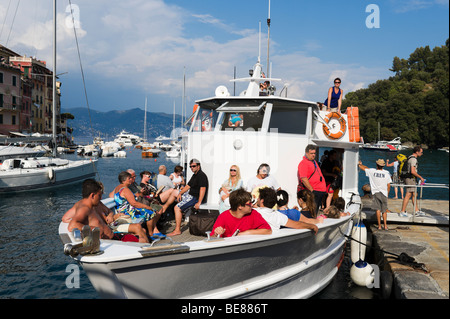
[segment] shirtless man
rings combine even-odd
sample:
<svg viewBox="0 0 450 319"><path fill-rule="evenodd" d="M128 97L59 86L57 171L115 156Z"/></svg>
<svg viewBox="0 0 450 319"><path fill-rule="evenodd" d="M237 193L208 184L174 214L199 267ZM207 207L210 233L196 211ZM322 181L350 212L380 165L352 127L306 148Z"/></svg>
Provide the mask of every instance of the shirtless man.
<svg viewBox="0 0 450 319"><path fill-rule="evenodd" d="M101 198L103 193L103 189L100 183L92 179L88 179L83 182L82 194L84 198L79 201L70 209L66 212L62 218L63 222L69 223L68 230L71 231L76 228L81 230L85 225L89 225L92 229L96 227L100 228L101 238L106 239L111 239L115 236L112 230L108 225L108 224L120 218L122 214L114 215L112 211L101 202ZM139 237L139 242L145 243L149 242L146 232L140 224L123 224L118 226L117 230L120 232L127 232L135 234Z"/></svg>

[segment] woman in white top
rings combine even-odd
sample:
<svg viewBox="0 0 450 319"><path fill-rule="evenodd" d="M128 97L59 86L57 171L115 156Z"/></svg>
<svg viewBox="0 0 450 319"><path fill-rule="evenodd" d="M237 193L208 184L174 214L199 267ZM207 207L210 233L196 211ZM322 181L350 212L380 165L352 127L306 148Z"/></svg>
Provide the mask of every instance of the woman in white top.
<svg viewBox="0 0 450 319"><path fill-rule="evenodd" d="M183 170L182 166L177 165L174 169L174 171L169 177L172 181L175 187L176 188L180 188L184 186L185 184L185 182L183 176Z"/></svg>
<svg viewBox="0 0 450 319"><path fill-rule="evenodd" d="M243 187L243 182L240 175L240 168L236 165L232 165L230 168L229 179L225 180L219 192L220 194L219 213L221 213L228 209L230 209L229 196L231 192L238 189Z"/></svg>

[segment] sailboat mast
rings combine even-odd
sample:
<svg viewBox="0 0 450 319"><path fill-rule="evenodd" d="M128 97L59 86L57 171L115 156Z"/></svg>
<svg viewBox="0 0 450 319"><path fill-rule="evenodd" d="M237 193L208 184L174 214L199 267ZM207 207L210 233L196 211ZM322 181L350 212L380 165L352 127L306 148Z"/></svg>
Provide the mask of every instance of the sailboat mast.
<svg viewBox="0 0 450 319"><path fill-rule="evenodd" d="M53 24L54 22L53 31L53 70L52 79L53 83L52 91L53 89L52 96L53 99L52 104L52 140L53 148L52 152L54 157L56 157L56 152L57 148L56 141L56 95L57 97L56 90L56 80L57 46L57 42L56 44L57 36L57 13L56 15L57 9L56 0L53 0Z"/></svg>
<svg viewBox="0 0 450 319"><path fill-rule="evenodd" d="M147 96L145 99L145 106L144 123L144 136L143 138L146 143L147 141Z"/></svg>
<svg viewBox="0 0 450 319"><path fill-rule="evenodd" d="M186 116L186 80L186 67L184 67L183 82L183 98L182 115L182 127L184 127L184 124Z"/></svg>
<svg viewBox="0 0 450 319"><path fill-rule="evenodd" d="M266 77L270 78L269 68L270 66L270 57L269 53L270 49L270 31L271 17L270 19L271 13L271 1L269 0L269 7L267 23L268 27L268 37L267 54L267 72Z"/></svg>
<svg viewBox="0 0 450 319"><path fill-rule="evenodd" d="M175 131L175 99L173 102L173 131Z"/></svg>

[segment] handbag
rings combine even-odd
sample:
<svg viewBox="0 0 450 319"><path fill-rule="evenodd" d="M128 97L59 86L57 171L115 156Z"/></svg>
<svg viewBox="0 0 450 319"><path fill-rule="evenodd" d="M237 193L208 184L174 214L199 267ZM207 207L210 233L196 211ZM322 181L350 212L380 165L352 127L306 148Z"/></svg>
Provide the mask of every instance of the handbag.
<svg viewBox="0 0 450 319"><path fill-rule="evenodd" d="M191 235L202 236L206 237L206 231L212 231L212 229L216 220L219 215L218 211L211 212L207 211L201 211L195 210L192 206L186 210L186 213L190 211L192 212L189 216L189 231Z"/></svg>

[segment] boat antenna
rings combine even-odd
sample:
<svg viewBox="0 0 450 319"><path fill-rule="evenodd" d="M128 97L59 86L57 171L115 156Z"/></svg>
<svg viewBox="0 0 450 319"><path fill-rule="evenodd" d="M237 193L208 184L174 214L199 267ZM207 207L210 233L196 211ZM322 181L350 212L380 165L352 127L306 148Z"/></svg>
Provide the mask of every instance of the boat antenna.
<svg viewBox="0 0 450 319"><path fill-rule="evenodd" d="M269 0L269 6L267 23L268 27L268 37L267 54L267 77L271 78L270 77L270 72L269 74L270 68L270 57L269 53L270 49L270 33L271 15L271 0Z"/></svg>
<svg viewBox="0 0 450 319"><path fill-rule="evenodd" d="M262 62L261 61L261 21L259 21L259 44L258 59L258 63Z"/></svg>

